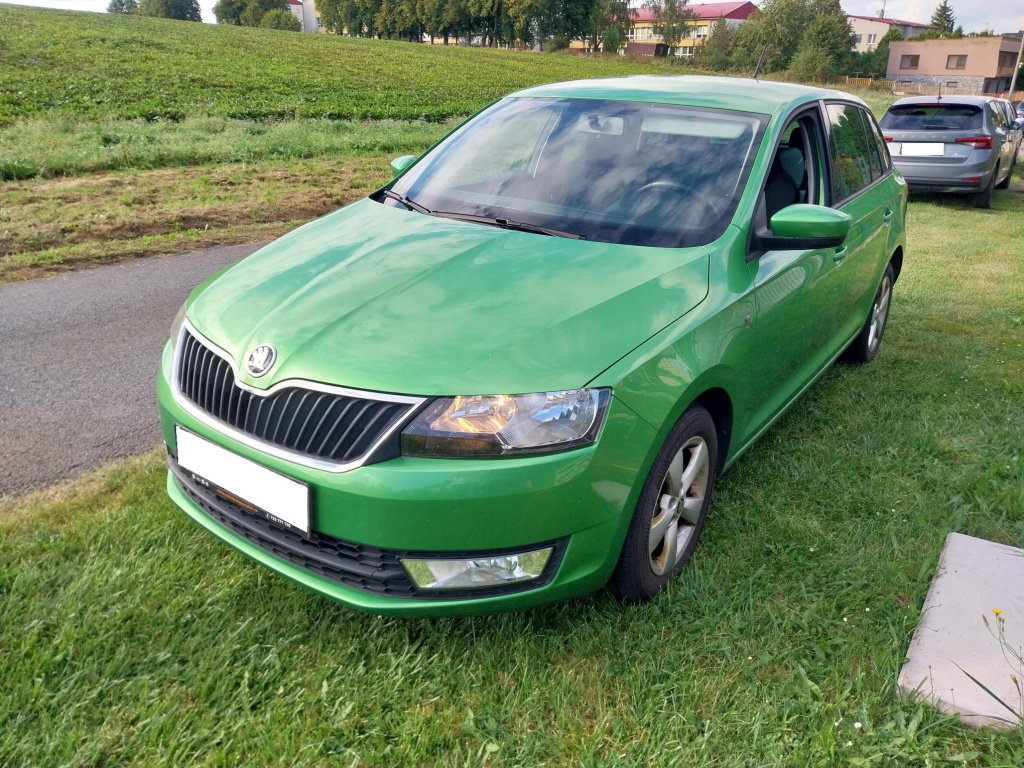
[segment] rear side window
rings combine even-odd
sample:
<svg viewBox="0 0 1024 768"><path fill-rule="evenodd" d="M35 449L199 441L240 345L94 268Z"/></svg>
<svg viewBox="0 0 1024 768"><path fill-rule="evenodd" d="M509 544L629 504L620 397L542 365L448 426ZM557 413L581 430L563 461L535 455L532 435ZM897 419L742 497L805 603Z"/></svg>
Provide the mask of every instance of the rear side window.
<svg viewBox="0 0 1024 768"><path fill-rule="evenodd" d="M881 132L875 121L871 115L865 115L865 122L869 132L869 137L874 141L878 151L882 167L882 174L886 173L891 167L891 160L887 145Z"/></svg>
<svg viewBox="0 0 1024 768"><path fill-rule="evenodd" d="M834 202L846 199L872 182L872 156L876 151L874 143L868 144L868 135L861 114L861 110L854 105L828 104L827 111L830 124L829 137L829 145L833 171L832 178L832 197Z"/></svg>
<svg viewBox="0 0 1024 768"><path fill-rule="evenodd" d="M975 105L949 104L908 104L892 106L882 118L880 124L883 129L901 131L950 130L981 130L983 126L983 116L982 109Z"/></svg>

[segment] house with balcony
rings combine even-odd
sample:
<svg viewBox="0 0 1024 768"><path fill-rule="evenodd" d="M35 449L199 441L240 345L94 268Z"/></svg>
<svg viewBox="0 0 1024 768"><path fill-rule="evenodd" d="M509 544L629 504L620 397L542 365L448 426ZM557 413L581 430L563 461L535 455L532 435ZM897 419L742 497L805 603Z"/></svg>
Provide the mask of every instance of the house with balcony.
<svg viewBox="0 0 1024 768"><path fill-rule="evenodd" d="M930 88L947 89L959 92L1000 93L1009 89L1021 40L1019 36L1003 35L945 38L914 41L891 42L886 77L897 84L909 84Z"/></svg>
<svg viewBox="0 0 1024 768"><path fill-rule="evenodd" d="M753 2L745 1L734 1L699 4L687 6L694 16L689 26L689 36L679 41L674 52L678 56L689 58L693 56L697 47L707 40L713 25L719 18L724 18L729 26L738 26L759 11ZM653 14L649 9L636 9L633 26L626 41L626 53L630 55L649 56L660 55L664 48L664 40L654 33Z"/></svg>
<svg viewBox="0 0 1024 768"><path fill-rule="evenodd" d="M854 50L859 53L872 52L885 35L894 27L898 29L904 39L932 30L934 25L876 16L869 16L847 15L854 35Z"/></svg>

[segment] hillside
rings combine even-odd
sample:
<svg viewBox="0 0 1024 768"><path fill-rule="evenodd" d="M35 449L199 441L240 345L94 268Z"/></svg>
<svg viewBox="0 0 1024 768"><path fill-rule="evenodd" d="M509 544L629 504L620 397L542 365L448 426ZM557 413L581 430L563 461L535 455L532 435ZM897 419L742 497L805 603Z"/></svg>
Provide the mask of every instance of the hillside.
<svg viewBox="0 0 1024 768"><path fill-rule="evenodd" d="M59 11L0 5L0 126L17 118L55 113L81 117L170 118L211 115L247 119L313 117L340 119L439 119L471 113L493 99L520 87L556 80L646 72L682 72L682 67L658 63L427 45L182 22L161 19Z"/></svg>

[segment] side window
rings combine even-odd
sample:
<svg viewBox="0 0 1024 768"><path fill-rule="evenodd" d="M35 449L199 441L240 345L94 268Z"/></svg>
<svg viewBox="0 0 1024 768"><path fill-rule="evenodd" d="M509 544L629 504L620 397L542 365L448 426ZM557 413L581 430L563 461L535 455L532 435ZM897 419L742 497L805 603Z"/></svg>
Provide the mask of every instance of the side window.
<svg viewBox="0 0 1024 768"><path fill-rule="evenodd" d="M821 163L823 158L820 128L816 120L807 114L789 122L776 149L763 192L765 213L768 221L778 211L790 205L800 203L823 204Z"/></svg>
<svg viewBox="0 0 1024 768"><path fill-rule="evenodd" d="M871 114L865 114L865 122L874 141L878 150L881 162L883 176L891 167L891 157L886 143L878 125Z"/></svg>
<svg viewBox="0 0 1024 768"><path fill-rule="evenodd" d="M872 182L871 159L872 150L869 146L858 106L842 104L827 104L827 113L830 124L829 139L829 148L833 171L832 178L833 202L841 201L854 194Z"/></svg>
<svg viewBox="0 0 1024 768"><path fill-rule="evenodd" d="M996 128L1005 130L1007 126L1005 121L1005 117L1001 109L997 109L990 101L988 107Z"/></svg>

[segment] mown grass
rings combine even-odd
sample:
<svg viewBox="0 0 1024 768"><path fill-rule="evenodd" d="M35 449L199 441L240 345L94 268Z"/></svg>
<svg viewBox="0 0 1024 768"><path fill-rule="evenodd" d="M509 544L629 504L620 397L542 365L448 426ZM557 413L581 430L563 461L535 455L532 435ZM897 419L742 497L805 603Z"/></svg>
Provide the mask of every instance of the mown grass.
<svg viewBox="0 0 1024 768"><path fill-rule="evenodd" d="M920 198L910 204L908 252L882 354L871 366L834 368L722 479L697 556L667 594L644 606L625 606L604 595L520 614L460 620L396 620L363 616L322 600L248 562L200 530L165 499L159 449L56 489L0 504L0 765L329 765L1016 766L1024 764L1024 734L967 729L921 704L897 699L895 681L944 538L952 530L1024 546L1024 265L1017 246L1024 234L1024 194L997 192L995 211L979 211L956 199Z"/></svg>
<svg viewBox="0 0 1024 768"><path fill-rule="evenodd" d="M314 119L271 121L234 120L221 117L194 117L177 122L113 119L90 121L51 118L23 119L14 127L0 131L0 180L30 180L124 170L141 170L221 164L297 161L320 158L342 158L354 155L399 154L422 151L456 124L451 121L436 123L420 121L361 121Z"/></svg>
<svg viewBox="0 0 1024 768"><path fill-rule="evenodd" d="M341 158L208 166L107 174L0 185L0 283L52 273L88 262L110 261L144 255L175 253L211 245L270 240L311 219L327 213L371 192L390 178L389 157L369 154Z"/></svg>

